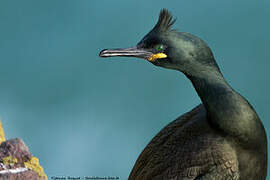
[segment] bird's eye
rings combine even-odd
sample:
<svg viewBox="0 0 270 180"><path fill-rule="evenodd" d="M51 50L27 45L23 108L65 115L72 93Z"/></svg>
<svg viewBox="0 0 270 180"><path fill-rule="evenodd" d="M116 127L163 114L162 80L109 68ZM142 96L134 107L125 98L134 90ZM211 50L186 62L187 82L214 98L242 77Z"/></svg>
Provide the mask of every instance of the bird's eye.
<svg viewBox="0 0 270 180"><path fill-rule="evenodd" d="M155 46L155 48L158 52L162 52L164 50L164 46L161 44L159 44Z"/></svg>

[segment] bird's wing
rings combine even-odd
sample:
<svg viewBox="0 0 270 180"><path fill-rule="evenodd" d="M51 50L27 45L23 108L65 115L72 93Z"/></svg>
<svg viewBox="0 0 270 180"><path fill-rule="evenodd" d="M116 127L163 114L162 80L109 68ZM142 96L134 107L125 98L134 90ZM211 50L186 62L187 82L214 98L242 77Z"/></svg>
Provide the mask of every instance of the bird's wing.
<svg viewBox="0 0 270 180"><path fill-rule="evenodd" d="M226 163L225 164L216 166L212 166L209 171L196 177L195 180L238 180L240 179L239 174L238 172L234 172L232 169L234 168L233 165L229 164L225 165Z"/></svg>
<svg viewBox="0 0 270 180"><path fill-rule="evenodd" d="M209 125L207 121L203 104L190 111L168 125L157 134L146 147L140 155L135 164L129 177L129 180L149 180L147 179L156 180L162 179L175 180L203 180L220 179L218 180L227 179L237 179L239 176L238 167L238 163L234 149L231 146L226 140L226 139L216 133Z"/></svg>

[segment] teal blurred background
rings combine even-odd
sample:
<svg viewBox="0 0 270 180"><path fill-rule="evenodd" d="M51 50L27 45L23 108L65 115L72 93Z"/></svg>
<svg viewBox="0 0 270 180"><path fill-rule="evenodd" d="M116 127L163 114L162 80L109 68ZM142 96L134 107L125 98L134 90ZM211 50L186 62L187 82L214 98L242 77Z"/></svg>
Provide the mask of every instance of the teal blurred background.
<svg viewBox="0 0 270 180"><path fill-rule="evenodd" d="M235 89L247 98L257 111L263 122L269 137L270 123L269 103L270 99L269 69L270 63L269 47L270 39L269 33L270 1L234 0L221 1L209 0L170 1L120 0L111 1L99 0L49 0L45 1L29 0L1 0L0 8L0 114L7 138L20 137L25 141L33 154L38 157L49 178L53 176L118 176L122 179L126 179L138 155L146 145L160 129L180 115L196 106L200 101L189 81L181 73L156 67L146 61L126 58L102 59L98 57L98 52L104 48L127 47L135 45L156 23L161 8L168 8L177 19L174 27L181 31L190 32L204 39L211 47L218 63L227 79Z"/></svg>

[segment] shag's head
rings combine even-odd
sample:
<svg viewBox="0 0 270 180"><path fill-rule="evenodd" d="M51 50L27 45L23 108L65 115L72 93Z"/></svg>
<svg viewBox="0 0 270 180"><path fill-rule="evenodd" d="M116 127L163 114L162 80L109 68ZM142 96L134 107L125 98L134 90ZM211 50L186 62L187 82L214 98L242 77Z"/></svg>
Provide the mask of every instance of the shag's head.
<svg viewBox="0 0 270 180"><path fill-rule="evenodd" d="M218 70L217 66L211 51L207 44L202 40L195 36L188 33L182 32L178 32L172 29L171 28L175 21L172 17L170 13L166 9L162 9L159 16L158 22L150 32L134 47L123 49L105 49L100 52L99 57L111 57L116 56L135 57L145 59L155 65L171 69L179 70L188 75L197 75L206 73L212 70Z"/></svg>

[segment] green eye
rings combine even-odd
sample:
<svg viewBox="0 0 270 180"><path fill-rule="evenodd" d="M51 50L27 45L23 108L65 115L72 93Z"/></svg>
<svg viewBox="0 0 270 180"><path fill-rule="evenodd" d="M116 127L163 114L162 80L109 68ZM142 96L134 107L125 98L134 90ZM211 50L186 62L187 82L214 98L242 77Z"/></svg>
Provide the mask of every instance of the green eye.
<svg viewBox="0 0 270 180"><path fill-rule="evenodd" d="M156 44L156 49L158 52L162 52L164 48L165 47L161 44L157 45Z"/></svg>

